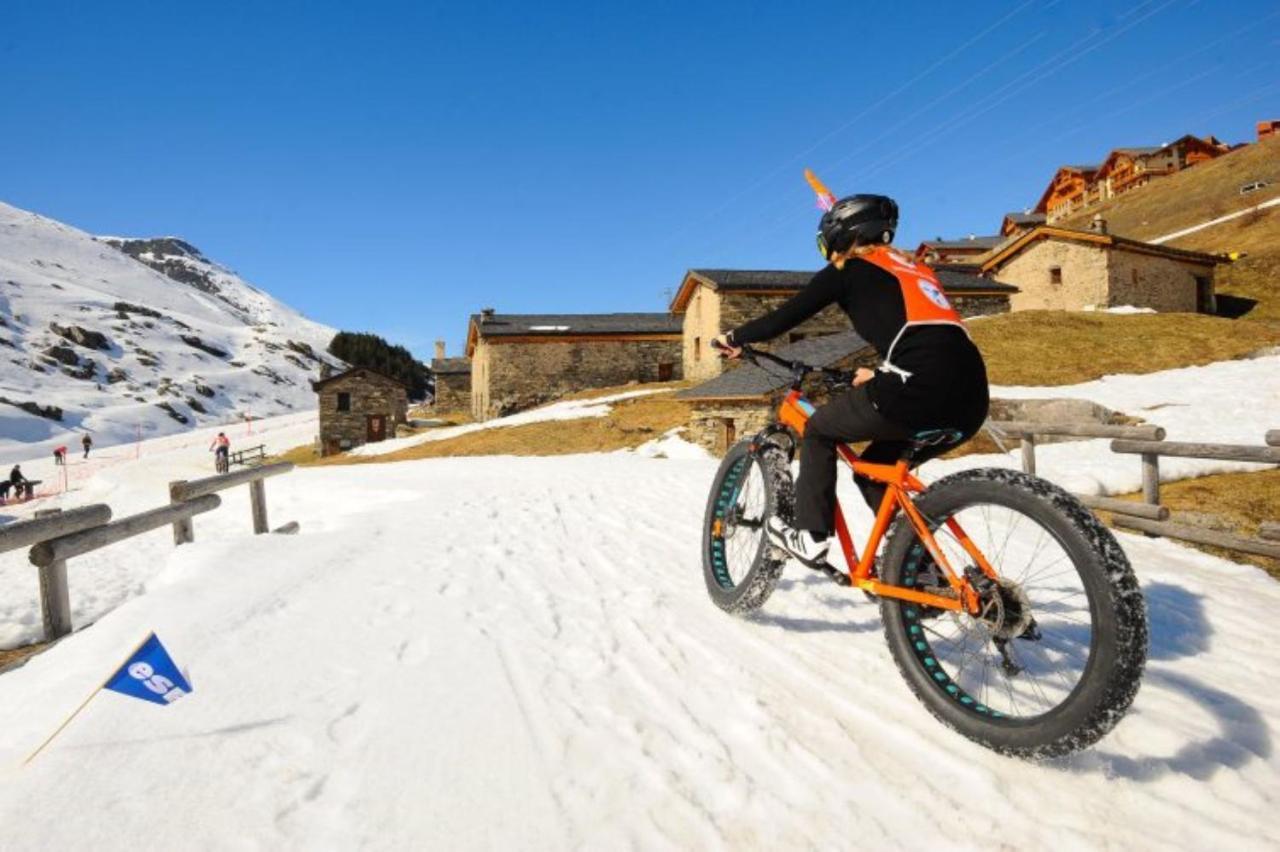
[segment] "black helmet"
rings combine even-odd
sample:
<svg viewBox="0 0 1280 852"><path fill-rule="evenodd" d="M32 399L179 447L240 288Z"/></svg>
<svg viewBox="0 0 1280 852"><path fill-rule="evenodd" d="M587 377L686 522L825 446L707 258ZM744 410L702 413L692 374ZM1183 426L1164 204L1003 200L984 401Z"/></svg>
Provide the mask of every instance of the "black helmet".
<svg viewBox="0 0 1280 852"><path fill-rule="evenodd" d="M898 222L898 205L888 196L860 194L839 199L821 218L817 238L819 249L825 259L830 260L832 254L845 252L852 247L861 245L886 244L892 241Z"/></svg>

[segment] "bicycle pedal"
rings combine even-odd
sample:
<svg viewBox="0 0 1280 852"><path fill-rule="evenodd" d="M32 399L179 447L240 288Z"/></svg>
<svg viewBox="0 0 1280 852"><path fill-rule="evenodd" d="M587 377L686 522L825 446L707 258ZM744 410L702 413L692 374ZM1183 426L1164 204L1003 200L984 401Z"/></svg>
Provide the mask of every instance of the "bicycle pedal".
<svg viewBox="0 0 1280 852"><path fill-rule="evenodd" d="M851 581L848 574L839 570L832 566L828 565L823 570L832 581L839 585L846 587L851 586Z"/></svg>

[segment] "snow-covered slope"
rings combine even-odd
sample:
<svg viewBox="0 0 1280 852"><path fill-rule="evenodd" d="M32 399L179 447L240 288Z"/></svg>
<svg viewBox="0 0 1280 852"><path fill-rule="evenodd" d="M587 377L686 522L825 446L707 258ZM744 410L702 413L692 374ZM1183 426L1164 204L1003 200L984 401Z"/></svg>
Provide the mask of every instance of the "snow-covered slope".
<svg viewBox="0 0 1280 852"><path fill-rule="evenodd" d="M644 452L541 458L469 458L301 470L267 484L270 520L302 522L298 537L251 536L247 488L225 491L223 507L196 520L196 543L176 550L165 528L70 562L73 620L83 628L0 681L0 849L130 848L137 838L185 848L899 848L986 849L1277 848L1280 760L1274 741L1280 714L1270 649L1280 644L1280 586L1258 570L1162 540L1118 533L1147 599L1152 646L1142 688L1128 716L1098 747L1068 759L1035 765L997 756L943 729L912 697L888 654L875 604L793 565L757 617L729 618L706 600L697 545L706 491L717 463L670 435ZM1267 358L1145 377L1113 377L1069 391L1158 419L1178 437L1255 440L1273 409L1229 402L1269 386L1277 361ZM167 481L208 473L207 429L112 449L81 465L75 491L3 511L20 518L41 507L108 502L119 517L164 503ZM192 679L195 694L164 708L104 693L30 767L17 767L151 629L157 631ZM23 552L0 555L0 648L38 636L37 579ZM230 429L234 442L265 443L272 452L307 442L315 429L314 413L302 413ZM1116 487L1094 442L1076 442L1077 459L1046 453L1045 474L1068 481L1083 451L1100 484ZM846 476L840 490L859 538L872 523ZM590 416L559 405L528 417ZM921 474L929 481L958 462L931 462ZM965 464L1008 464L1008 456L974 457Z"/></svg>
<svg viewBox="0 0 1280 852"><path fill-rule="evenodd" d="M994 755L940 726L912 696L889 657L875 604L795 565L755 619L730 618L707 601L697 550L703 504L717 462L614 454L551 458L474 458L303 470L267 484L272 522L301 521L298 537L251 536L246 488L224 493L224 506L196 520L196 543L176 550L166 529L70 563L72 602L133 574L137 595L0 681L0 848L16 850L134 848L140 836L160 846L209 849L1095 849L1276 849L1280 800L1280 697L1272 676L1280 587L1261 572L1159 540L1120 535L1142 583L1150 611L1152 648L1143 686L1128 717L1098 747L1068 760L1036 765ZM17 765L154 629L189 674L195 693L168 708L103 693L27 768ZM107 499L122 512L157 505L169 477L190 475L178 457L163 467L145 458L102 475L82 497ZM207 454L197 447L188 464L206 467ZM28 564L22 576L34 596L36 577ZM869 512L852 519L865 532Z"/></svg>
<svg viewBox="0 0 1280 852"><path fill-rule="evenodd" d="M141 240L95 237L54 220L0 203L0 397L8 403L0 403L0 462L43 454L59 443L73 443L86 431L102 446L250 416L261 417L315 406L308 380L315 377L334 330L309 320L201 255L197 249L176 238Z"/></svg>

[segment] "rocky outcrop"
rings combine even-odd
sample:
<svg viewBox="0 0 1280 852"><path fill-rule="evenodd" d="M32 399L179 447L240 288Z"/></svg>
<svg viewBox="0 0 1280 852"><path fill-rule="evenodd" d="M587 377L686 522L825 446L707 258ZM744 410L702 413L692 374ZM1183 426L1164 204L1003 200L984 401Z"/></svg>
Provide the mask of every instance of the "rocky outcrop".
<svg viewBox="0 0 1280 852"><path fill-rule="evenodd" d="M63 410L57 406L47 405L43 406L31 401L19 402L0 396L0 403L7 404L21 409L32 415L60 422L63 418Z"/></svg>
<svg viewBox="0 0 1280 852"><path fill-rule="evenodd" d="M74 350L67 346L55 345L44 350L43 355L55 362L68 366L78 366L80 361L80 356Z"/></svg>
<svg viewBox="0 0 1280 852"><path fill-rule="evenodd" d="M50 323L50 330L59 336L75 344L85 348L101 351L109 350L112 346L108 337L100 332L87 329L80 326L62 326L56 323Z"/></svg>
<svg viewBox="0 0 1280 852"><path fill-rule="evenodd" d="M206 343L199 337L195 335L184 335L179 337L191 347L198 349L216 357L225 359L229 357L230 353L212 344Z"/></svg>

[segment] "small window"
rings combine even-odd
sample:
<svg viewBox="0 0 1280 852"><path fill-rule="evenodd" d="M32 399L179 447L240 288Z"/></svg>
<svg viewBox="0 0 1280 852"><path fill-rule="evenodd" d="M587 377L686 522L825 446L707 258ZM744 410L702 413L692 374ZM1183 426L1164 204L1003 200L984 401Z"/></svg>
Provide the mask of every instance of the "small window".
<svg viewBox="0 0 1280 852"><path fill-rule="evenodd" d="M339 392L337 396L337 411L342 412L349 412L351 409L350 393L346 392Z"/></svg>
<svg viewBox="0 0 1280 852"><path fill-rule="evenodd" d="M1060 266L1053 266L1049 268L1049 279L1051 284L1058 285L1062 285L1062 271Z"/></svg>
<svg viewBox="0 0 1280 852"><path fill-rule="evenodd" d="M1137 285L1139 279L1138 270L1134 267L1131 271L1131 282L1133 285Z"/></svg>
<svg viewBox="0 0 1280 852"><path fill-rule="evenodd" d="M721 418L723 447L727 450L735 444L737 435L736 422L733 418Z"/></svg>
<svg viewBox="0 0 1280 852"><path fill-rule="evenodd" d="M694 344L694 361L700 361L702 354L700 337L695 337L693 342Z"/></svg>
<svg viewBox="0 0 1280 852"><path fill-rule="evenodd" d="M658 381L663 382L671 381L673 377L674 364L669 362L668 362L658 364Z"/></svg>

